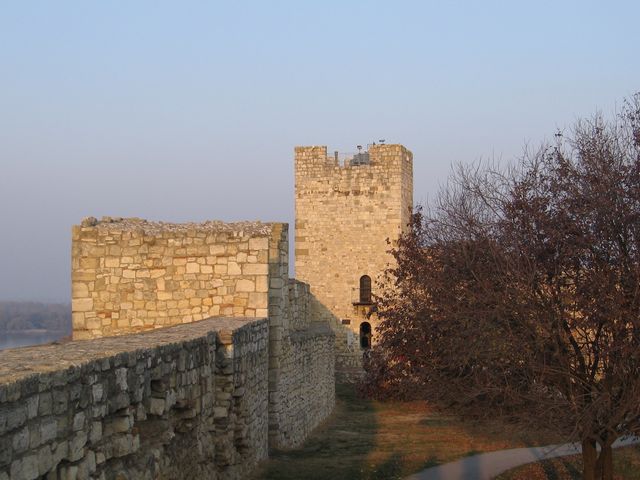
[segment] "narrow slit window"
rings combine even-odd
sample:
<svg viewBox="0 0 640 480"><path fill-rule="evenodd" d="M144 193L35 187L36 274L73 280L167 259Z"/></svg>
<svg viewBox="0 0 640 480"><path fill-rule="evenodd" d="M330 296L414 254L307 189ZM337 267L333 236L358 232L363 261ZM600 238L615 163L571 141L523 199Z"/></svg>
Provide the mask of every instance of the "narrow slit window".
<svg viewBox="0 0 640 480"><path fill-rule="evenodd" d="M360 303L367 304L373 303L372 301L371 278L367 275L360 276L360 292L359 299Z"/></svg>

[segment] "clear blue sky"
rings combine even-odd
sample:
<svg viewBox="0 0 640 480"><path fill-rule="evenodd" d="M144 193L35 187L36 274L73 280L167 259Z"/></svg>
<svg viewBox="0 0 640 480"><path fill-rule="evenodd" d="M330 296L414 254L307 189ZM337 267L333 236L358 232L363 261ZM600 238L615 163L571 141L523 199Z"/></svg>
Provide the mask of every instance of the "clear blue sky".
<svg viewBox="0 0 640 480"><path fill-rule="evenodd" d="M535 146L578 118L599 110L610 114L622 100L640 88L640 1L465 1L301 1L281 2L111 1L107 2L6 0L0 6L0 299L67 300L70 288L70 228L84 216L131 216L170 221L255 219L293 221L293 146L314 143L345 151L380 138L405 145L414 152L415 200L425 201L447 177L451 163L495 156L508 160L519 156L526 142Z"/></svg>

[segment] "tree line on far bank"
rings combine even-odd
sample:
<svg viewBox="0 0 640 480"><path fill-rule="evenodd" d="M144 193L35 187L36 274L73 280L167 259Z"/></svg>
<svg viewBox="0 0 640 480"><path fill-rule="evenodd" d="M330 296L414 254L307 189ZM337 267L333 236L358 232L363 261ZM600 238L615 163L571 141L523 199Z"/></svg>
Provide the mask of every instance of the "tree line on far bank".
<svg viewBox="0 0 640 480"><path fill-rule="evenodd" d="M61 304L30 302L4 301L0 301L0 332L13 332L29 330L45 330L71 332L71 306L68 304Z"/></svg>
<svg viewBox="0 0 640 480"><path fill-rule="evenodd" d="M613 479L612 443L622 435L640 435L640 93L627 100L613 120L599 115L577 122L570 131L557 133L552 143L525 155L518 164L504 168L491 164L459 165L435 202L415 212L408 231L391 250L396 262L380 286L378 344L367 358L364 392L375 397L423 398L446 410L471 417L506 417L527 426L546 425L582 444L584 480Z"/></svg>

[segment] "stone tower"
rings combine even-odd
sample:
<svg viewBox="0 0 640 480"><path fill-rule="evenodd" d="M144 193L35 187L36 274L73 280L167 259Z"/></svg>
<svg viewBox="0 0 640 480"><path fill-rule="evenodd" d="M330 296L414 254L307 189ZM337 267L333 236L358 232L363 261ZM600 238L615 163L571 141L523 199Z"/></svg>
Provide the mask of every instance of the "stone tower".
<svg viewBox="0 0 640 480"><path fill-rule="evenodd" d="M328 320L336 334L336 373L344 380L360 373L363 354L375 341L375 329L377 322L372 295L375 291L377 279L393 259L387 252L389 248L387 240L395 241L408 223L413 202L412 153L403 146L380 144L345 159L340 159L338 154L327 156L327 146L296 147L295 152L295 272L298 279L310 284L312 297L312 313L317 321Z"/></svg>

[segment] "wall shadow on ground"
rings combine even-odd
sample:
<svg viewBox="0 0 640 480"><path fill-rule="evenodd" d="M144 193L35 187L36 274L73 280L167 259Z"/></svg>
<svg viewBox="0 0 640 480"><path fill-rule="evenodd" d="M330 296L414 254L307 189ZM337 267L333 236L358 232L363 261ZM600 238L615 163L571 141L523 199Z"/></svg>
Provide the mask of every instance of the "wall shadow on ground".
<svg viewBox="0 0 640 480"><path fill-rule="evenodd" d="M561 480L563 477L556 467L552 462L542 462L542 467L546 476L547 480ZM562 458L561 463L562 465L573 478L581 478L582 474L574 465L567 461Z"/></svg>
<svg viewBox="0 0 640 480"><path fill-rule="evenodd" d="M272 451L269 459L259 466L252 480L300 480L378 480L401 479L410 474L443 463L440 455L430 451L430 447L423 442L425 426L419 426L415 418L431 414L423 407L417 410L416 403L407 404L395 402L389 403L359 398L353 385L338 384L336 390L336 408L330 417L314 431L300 449Z"/></svg>
<svg viewBox="0 0 640 480"><path fill-rule="evenodd" d="M355 389L352 385L340 385L336 386L336 406L330 417L318 427L300 448L293 450L278 450L270 452L270 458L259 467L252 479L277 480L298 480L302 478L306 480L347 479L372 479L393 478L388 476L372 476L373 472L368 471L367 457L375 447L378 425L373 401L358 398ZM390 459L389 464L385 466L385 470L397 470L395 459Z"/></svg>
<svg viewBox="0 0 640 480"><path fill-rule="evenodd" d="M354 387L338 384L337 389L337 402L335 411L309 438L300 449L272 452L271 459L263 464L252 479L283 480L304 479L341 479L368 480L401 479L425 469L484 452L524 446L555 443L558 438L548 437L546 433L520 429L513 425L493 419L482 422L472 422L440 412L423 402L378 401L359 398ZM466 474L472 479L478 464L467 464ZM554 472L548 472L548 478L563 478ZM442 476L433 476L439 480L447 480Z"/></svg>

